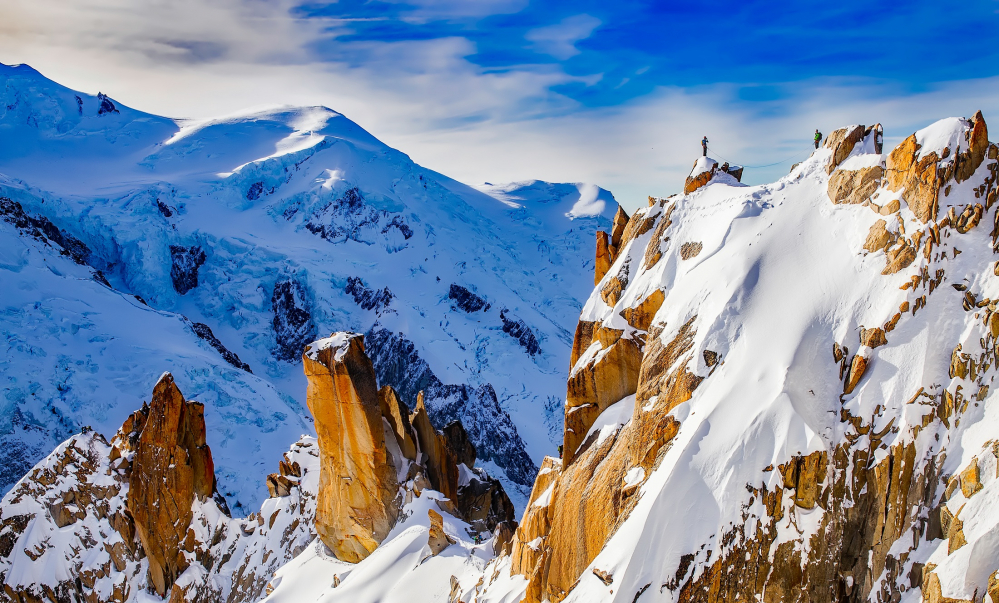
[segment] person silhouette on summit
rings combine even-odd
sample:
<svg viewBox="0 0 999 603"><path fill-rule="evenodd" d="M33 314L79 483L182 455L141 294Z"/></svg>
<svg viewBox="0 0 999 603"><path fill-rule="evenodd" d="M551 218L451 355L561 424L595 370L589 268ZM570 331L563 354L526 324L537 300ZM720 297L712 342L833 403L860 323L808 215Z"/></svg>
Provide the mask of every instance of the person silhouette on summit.
<svg viewBox="0 0 999 603"><path fill-rule="evenodd" d="M820 143L822 139L822 135L818 129L815 130L814 139L814 143L815 149L819 149Z"/></svg>
<svg viewBox="0 0 999 603"><path fill-rule="evenodd" d="M702 153L705 158L707 155L707 151L708 139L705 135L701 141L702 149Z"/></svg>

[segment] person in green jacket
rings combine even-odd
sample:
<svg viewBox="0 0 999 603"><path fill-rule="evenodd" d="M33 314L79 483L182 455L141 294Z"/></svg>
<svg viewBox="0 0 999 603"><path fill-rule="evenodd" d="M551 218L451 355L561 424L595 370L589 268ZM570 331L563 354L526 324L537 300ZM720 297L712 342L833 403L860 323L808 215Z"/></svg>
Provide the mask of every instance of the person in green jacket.
<svg viewBox="0 0 999 603"><path fill-rule="evenodd" d="M817 128L815 131L814 137L814 141L815 149L818 149L821 141L822 139L822 135Z"/></svg>

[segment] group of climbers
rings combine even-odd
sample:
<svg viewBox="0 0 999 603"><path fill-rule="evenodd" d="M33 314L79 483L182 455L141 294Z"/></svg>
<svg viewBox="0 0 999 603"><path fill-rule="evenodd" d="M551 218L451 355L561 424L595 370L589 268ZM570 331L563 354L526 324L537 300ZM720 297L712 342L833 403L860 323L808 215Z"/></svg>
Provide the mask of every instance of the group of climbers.
<svg viewBox="0 0 999 603"><path fill-rule="evenodd" d="M874 126L874 139L875 153L881 154L883 150L883 129L880 123ZM823 138L822 133L816 128L814 135L814 145L815 149L818 149Z"/></svg>

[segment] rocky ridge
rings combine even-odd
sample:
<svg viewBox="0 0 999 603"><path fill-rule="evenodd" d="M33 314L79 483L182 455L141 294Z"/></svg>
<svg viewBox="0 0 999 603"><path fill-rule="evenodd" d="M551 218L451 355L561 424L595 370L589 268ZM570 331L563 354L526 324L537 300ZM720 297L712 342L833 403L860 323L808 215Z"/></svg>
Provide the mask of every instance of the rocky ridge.
<svg viewBox="0 0 999 603"><path fill-rule="evenodd" d="M442 433L433 429L422 406L411 417L389 386L376 390L375 375L360 335L341 333L311 344L303 358L309 382L308 401L316 419L318 438L305 437L295 443L266 482L270 495L259 511L245 518L232 518L223 498L216 493L211 451L206 442L202 404L184 399L168 372L156 383L150 403L131 415L110 442L91 429L72 437L30 472L0 501L0 598L15 601L143 601L152 596L175 603L209 601L252 602L270 593L273 572L309 548L348 564L365 559L398 523L408 521L419 507L432 524L426 527L425 547L434 555L459 541L451 524L464 525L466 540L496 530L508 536L516 526L513 508L500 483L475 466L475 450L460 423L449 424Z"/></svg>
<svg viewBox="0 0 999 603"><path fill-rule="evenodd" d="M972 118L944 120L914 134L885 156L874 150L874 127L852 126L832 133L821 150L777 184L740 190L711 179L672 199L653 199L629 218L614 253L598 233L596 286L577 326L567 390L563 456L545 459L507 558L498 559L484 583L464 591L462 601L499 601L513 593L527 601L899 601L964 602L999 601L997 462L999 418L993 391L999 330L996 206L999 147L989 143L981 112ZM831 254L837 287L816 299L806 286L768 277L790 262L799 278ZM784 378L767 377L766 338L789 341L791 353L775 348ZM770 242L785 247L798 230L802 239L779 262L767 257ZM730 262L725 246L744 256L734 268L703 260L705 250ZM751 298L774 286L763 311L753 315ZM723 246L719 222L744 217L742 233L734 222ZM769 213L766 232L749 223ZM766 324L765 338L748 340ZM812 438L793 439L801 429Z"/></svg>

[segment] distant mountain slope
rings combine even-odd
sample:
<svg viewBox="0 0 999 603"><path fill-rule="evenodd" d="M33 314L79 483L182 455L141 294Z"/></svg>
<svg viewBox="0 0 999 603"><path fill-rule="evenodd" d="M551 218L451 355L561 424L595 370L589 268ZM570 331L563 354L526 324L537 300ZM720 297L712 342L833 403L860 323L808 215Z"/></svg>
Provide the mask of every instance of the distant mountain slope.
<svg viewBox="0 0 999 603"><path fill-rule="evenodd" d="M396 386L411 406L417 389L428 389L427 405L435 423L461 417L487 466L504 474L512 498L526 494L539 461L561 439L561 407L573 325L592 281L592 242L597 228L607 228L617 206L609 192L587 185L532 183L477 190L420 167L334 111L321 107L286 109L201 122L180 122L135 111L101 95L91 96L59 86L26 66L0 66L0 194L5 208L0 231L0 287L13 293L0 299L0 327L10 351L0 364L5 393L0 403L1 487L4 491L29 467L84 424L110 434L166 369L190 396L207 404L221 488L235 512L255 508L264 497L259 467L272 467L288 444L309 430L299 356L304 343L335 330L367 331L380 380Z"/></svg>

